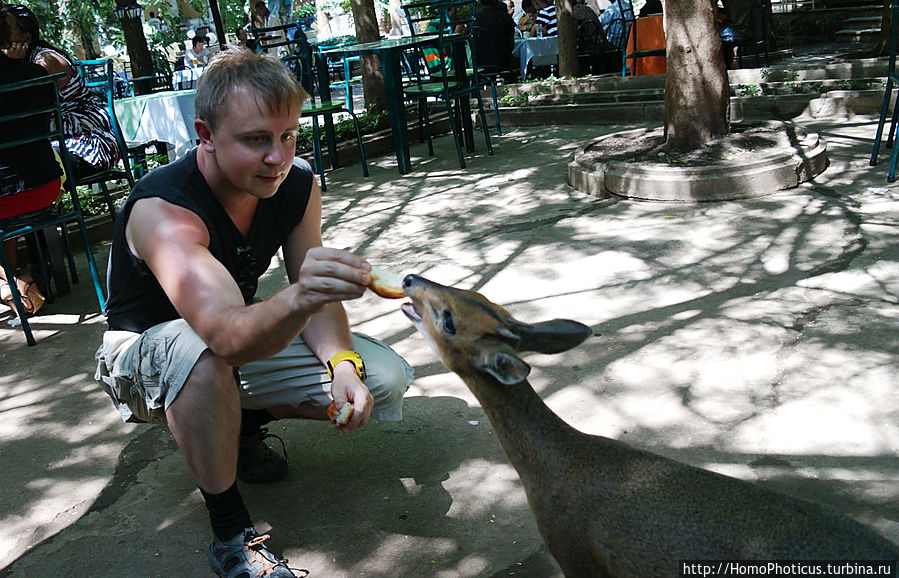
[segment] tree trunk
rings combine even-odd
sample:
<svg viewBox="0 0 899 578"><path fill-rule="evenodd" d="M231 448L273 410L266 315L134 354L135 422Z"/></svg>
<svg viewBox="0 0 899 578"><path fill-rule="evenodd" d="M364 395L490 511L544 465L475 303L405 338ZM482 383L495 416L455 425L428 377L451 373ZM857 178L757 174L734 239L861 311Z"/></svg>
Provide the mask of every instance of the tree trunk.
<svg viewBox="0 0 899 578"><path fill-rule="evenodd" d="M137 18L124 18L121 23L131 67L131 78L142 78L142 80L135 82L135 91L139 94L145 94L151 92L152 86L152 79L143 77L151 77L155 74L151 57L143 30L141 19ZM128 4L128 0L117 0L117 6L124 6Z"/></svg>
<svg viewBox="0 0 899 578"><path fill-rule="evenodd" d="M715 136L727 134L729 130L729 84L719 35L715 23L715 12L709 0L665 0L664 5L664 26L666 34L667 70L665 89L665 122L666 148L689 149L701 147Z"/></svg>
<svg viewBox="0 0 899 578"><path fill-rule="evenodd" d="M888 55L890 50L890 43L892 16L892 11L890 8L891 0L884 0L883 4L881 28L878 40L872 52L874 56Z"/></svg>
<svg viewBox="0 0 899 578"><path fill-rule="evenodd" d="M384 88L384 80L380 64L380 58L376 55L362 55L360 60L364 98L368 109L381 110L386 109L386 100ZM373 0L351 0L351 6L357 40L360 43L376 41L380 39L380 32Z"/></svg>
<svg viewBox="0 0 899 578"><path fill-rule="evenodd" d="M572 0L555 0L558 32L558 42L559 76L564 77L575 77L579 75L579 65L577 57L576 40L576 26L573 11Z"/></svg>

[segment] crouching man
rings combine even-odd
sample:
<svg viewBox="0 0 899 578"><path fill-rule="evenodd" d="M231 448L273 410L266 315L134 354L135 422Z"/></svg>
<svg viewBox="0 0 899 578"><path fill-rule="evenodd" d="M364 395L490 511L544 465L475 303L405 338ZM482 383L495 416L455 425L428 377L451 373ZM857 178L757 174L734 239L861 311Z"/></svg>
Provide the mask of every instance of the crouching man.
<svg viewBox="0 0 899 578"><path fill-rule="evenodd" d="M109 270L108 328L99 351L97 376L125 420L167 424L205 499L215 539L207 552L209 564L218 575L249 575L294 576L284 561L271 553L256 532L236 484L238 474L246 482L268 482L286 476L287 462L263 443L268 421L283 418L327 419L326 407L332 399L338 408L349 402L356 408L348 424L335 426L349 434L371 419L400 420L402 397L412 378L411 367L385 344L351 332L341 301L360 298L370 281L370 264L357 255L321 246L321 194L308 163L294 159L301 104L307 96L281 61L248 51L228 50L213 57L197 88L195 128L201 144L186 156L141 178L117 216ZM289 285L267 300L253 302L258 281L278 249L283 250Z"/></svg>

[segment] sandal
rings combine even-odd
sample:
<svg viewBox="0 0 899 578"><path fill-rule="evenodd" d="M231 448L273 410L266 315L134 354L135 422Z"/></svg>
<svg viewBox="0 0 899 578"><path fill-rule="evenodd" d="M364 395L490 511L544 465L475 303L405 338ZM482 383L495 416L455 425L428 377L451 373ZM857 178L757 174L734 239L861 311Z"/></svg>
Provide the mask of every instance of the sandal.
<svg viewBox="0 0 899 578"><path fill-rule="evenodd" d="M20 294L22 304L26 314L31 315L35 314L44 304L45 298L41 293L35 281L30 278L16 277L16 286ZM12 291L7 281L0 281L0 299L4 303L12 310L14 314L17 314L13 300Z"/></svg>

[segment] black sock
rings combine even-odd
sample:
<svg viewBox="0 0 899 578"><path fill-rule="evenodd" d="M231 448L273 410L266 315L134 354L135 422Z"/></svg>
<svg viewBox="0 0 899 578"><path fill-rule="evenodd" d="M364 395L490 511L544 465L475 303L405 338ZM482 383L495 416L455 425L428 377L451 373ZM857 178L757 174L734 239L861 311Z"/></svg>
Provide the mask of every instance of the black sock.
<svg viewBox="0 0 899 578"><path fill-rule="evenodd" d="M252 526L251 519L235 482L225 492L218 494L210 494L200 488L201 493L204 497L210 518L212 529L217 538L222 541L227 541L242 533L244 529Z"/></svg>
<svg viewBox="0 0 899 578"><path fill-rule="evenodd" d="M241 409L241 435L245 435L253 433L257 431L264 425L276 419L267 409Z"/></svg>

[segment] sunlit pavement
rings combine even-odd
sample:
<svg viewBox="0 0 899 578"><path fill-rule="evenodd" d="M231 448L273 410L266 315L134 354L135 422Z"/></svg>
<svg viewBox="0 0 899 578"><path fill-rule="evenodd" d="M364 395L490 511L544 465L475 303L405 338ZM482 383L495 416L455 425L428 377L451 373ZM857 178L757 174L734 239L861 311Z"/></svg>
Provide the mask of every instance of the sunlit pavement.
<svg viewBox="0 0 899 578"><path fill-rule="evenodd" d="M326 244L356 252L381 265L479 291L526 322L566 316L591 325L597 334L574 350L554 356L530 355L531 381L553 409L578 428L837 507L899 542L899 392L899 331L899 186L886 184L887 157L876 168L867 166L876 124L868 117L807 123L827 141L830 167L812 183L759 199L705 204L644 203L586 196L565 185L567 160L576 149L603 133L633 127L506 127L489 158L480 139L461 171L449 136L438 138L436 156L428 159L424 145L413 144L413 173L399 177L393 155L371 159L371 178L361 179L357 165L329 172L323 231ZM402 422L373 424L347 437L320 423L278 422L270 429L285 438L292 463L289 478L268 486L241 486L258 529L271 532L274 548L316 577L522 576L540 578L562 576L541 545L518 480L472 394L432 354L393 302L368 295L345 306L356 329L391 343L417 369ZM166 429L122 423L93 379L93 353L104 327L89 286L82 282L74 295L47 306L33 322L39 345L28 349L20 329L10 329L0 317L0 522L0 576L147 576L206 575L205 549L211 540L204 503ZM284 275L274 268L261 287L266 295L276 290Z"/></svg>

